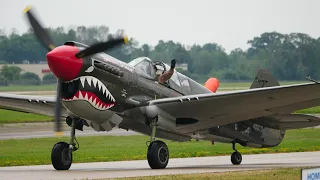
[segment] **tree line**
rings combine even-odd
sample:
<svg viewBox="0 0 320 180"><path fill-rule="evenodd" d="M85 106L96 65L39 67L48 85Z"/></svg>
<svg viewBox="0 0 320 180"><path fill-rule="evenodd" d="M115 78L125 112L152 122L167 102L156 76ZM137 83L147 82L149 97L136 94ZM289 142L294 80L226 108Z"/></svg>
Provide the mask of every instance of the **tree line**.
<svg viewBox="0 0 320 180"><path fill-rule="evenodd" d="M169 64L171 59L175 58L180 63L188 63L188 71L177 69L186 75L200 82L204 82L208 77L216 77L223 80L252 80L254 76L259 68L264 68L270 71L280 80L303 80L306 76L310 76L315 79L320 79L320 40L313 38L306 34L298 33L283 34L276 32L266 32L247 41L249 48L245 50L238 48L233 50L228 54L221 45L214 42L209 42L203 45L185 45L172 40L168 41L159 40L157 44L153 46L146 44L139 44L138 40L131 38L128 45L119 47L107 52L105 52L123 61L128 62L135 58L142 56L150 57L153 60L162 61ZM13 63L17 64L27 60L33 63L38 63L45 60L45 56L47 52L39 43L31 30L21 34L14 30L9 33L0 30L0 63ZM123 30L118 30L114 33L110 32L108 26L78 26L74 28L68 29L62 27L46 29L51 35L56 46L64 44L67 41L77 41L89 45L123 35Z"/></svg>

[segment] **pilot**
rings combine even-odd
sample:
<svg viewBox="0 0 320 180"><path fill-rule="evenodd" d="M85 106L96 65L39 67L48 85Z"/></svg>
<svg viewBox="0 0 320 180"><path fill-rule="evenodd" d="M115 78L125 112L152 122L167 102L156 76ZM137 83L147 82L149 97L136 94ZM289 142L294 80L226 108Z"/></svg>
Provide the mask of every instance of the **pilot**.
<svg viewBox="0 0 320 180"><path fill-rule="evenodd" d="M174 72L175 67L176 63L176 60L174 59L172 60L171 61L171 68L169 69L170 70L163 73L160 74L159 72L159 75L157 71L157 74L158 81L161 85L162 84L171 78Z"/></svg>

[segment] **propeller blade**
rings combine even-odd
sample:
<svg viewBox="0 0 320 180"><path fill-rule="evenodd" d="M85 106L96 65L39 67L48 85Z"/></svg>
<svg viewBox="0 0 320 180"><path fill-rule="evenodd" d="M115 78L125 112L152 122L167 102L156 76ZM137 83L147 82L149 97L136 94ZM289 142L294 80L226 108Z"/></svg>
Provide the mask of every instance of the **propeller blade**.
<svg viewBox="0 0 320 180"><path fill-rule="evenodd" d="M60 119L61 115L61 91L62 81L59 79L58 78L57 87L56 100L55 113L56 129L56 135L61 136L59 135L63 135L62 129L61 126L61 117Z"/></svg>
<svg viewBox="0 0 320 180"><path fill-rule="evenodd" d="M26 14L30 24L36 36L42 45L44 45L47 49L49 51L53 50L55 47L51 38L48 33L39 22L32 11L30 6L29 6L24 9L24 14ZM77 58L81 58L95 54L115 47L121 44L128 44L128 37L126 36L122 38L120 38L114 39L106 42L98 43L87 48L79 52L75 55ZM55 111L56 133L57 135L61 135L63 134L61 126L61 93L62 79L61 81L58 77L57 88L56 102Z"/></svg>
<svg viewBox="0 0 320 180"><path fill-rule="evenodd" d="M47 31L41 25L34 15L34 14L32 11L30 6L29 6L24 9L24 12L27 16L30 24L33 29L34 32L39 41L46 47L48 51L50 51L55 48L55 47L52 40L49 35Z"/></svg>
<svg viewBox="0 0 320 180"><path fill-rule="evenodd" d="M50 51L54 49L55 47L51 38L48 33L39 22L32 11L30 6L29 6L24 9L24 14L26 14L30 24L37 38L41 44L45 46L48 51ZM59 78L57 82L57 87L56 104L54 114L55 114L56 130L56 135L59 136L63 135L62 129L61 126L61 90L62 82Z"/></svg>
<svg viewBox="0 0 320 180"><path fill-rule="evenodd" d="M97 53L102 52L109 49L113 48L121 44L128 44L128 38L126 35L125 37L111 40L109 41L95 44L83 50L82 50L75 55L77 58L81 58L89 56Z"/></svg>

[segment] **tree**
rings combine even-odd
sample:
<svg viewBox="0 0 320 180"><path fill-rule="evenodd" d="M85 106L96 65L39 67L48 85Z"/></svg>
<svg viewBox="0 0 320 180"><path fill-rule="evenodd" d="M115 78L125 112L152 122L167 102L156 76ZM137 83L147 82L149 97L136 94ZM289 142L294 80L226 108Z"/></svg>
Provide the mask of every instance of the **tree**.
<svg viewBox="0 0 320 180"><path fill-rule="evenodd" d="M51 72L50 74L46 74L43 78L42 80L42 84L53 84L57 83L57 79Z"/></svg>
<svg viewBox="0 0 320 180"><path fill-rule="evenodd" d="M20 67L16 66L11 66L5 65L1 68L0 75L0 76L4 78L4 79L9 81L18 80L20 79L20 74L22 70Z"/></svg>
<svg viewBox="0 0 320 180"><path fill-rule="evenodd" d="M41 80L39 76L37 74L30 72L26 72L21 75L21 80L25 82L26 84L39 85L41 84Z"/></svg>
<svg viewBox="0 0 320 180"><path fill-rule="evenodd" d="M246 50L237 48L231 51L231 53L226 53L224 48L220 45L214 42L209 42L202 45L185 45L171 40L165 41L160 39L154 47L147 44L139 45L138 39L130 38L128 44L119 46L104 52L122 61L127 62L140 56L146 56L155 61L160 61L169 64L174 57L178 63L188 63L188 72L182 72L203 82L207 77L212 76L223 79L244 80L254 76L258 68L263 68L269 70L280 80L302 80L306 76L311 76L316 79L320 79L320 39L301 33L296 33L284 34L274 31L263 33L247 41L250 47ZM31 29L24 33L20 34L14 29L7 34L2 30L0 30L0 64L6 62L10 64L20 63L27 59L32 63L37 63L41 61L45 61L47 51L38 41ZM61 45L68 41L77 41L89 45L99 42L108 40L125 35L124 30L120 29L114 33L110 33L109 27L103 25L99 26L79 26L67 29L63 27L51 28L47 28L48 31L56 45ZM4 72L11 79L17 79L18 75L15 77Z"/></svg>

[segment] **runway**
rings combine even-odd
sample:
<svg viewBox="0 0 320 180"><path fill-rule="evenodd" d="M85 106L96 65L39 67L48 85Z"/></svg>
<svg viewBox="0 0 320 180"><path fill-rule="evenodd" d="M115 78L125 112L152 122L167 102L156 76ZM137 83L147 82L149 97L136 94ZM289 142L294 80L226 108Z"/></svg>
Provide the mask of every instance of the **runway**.
<svg viewBox="0 0 320 180"><path fill-rule="evenodd" d="M6 133L0 133L0 140L15 139L19 139L38 138L51 137L55 137L55 133L52 131L38 131L34 132L26 132ZM128 131L120 129L113 129L112 131L106 132L98 132L94 130L90 129L92 130L81 131L77 131L77 136L126 136L135 135L139 135L141 134L132 131ZM64 136L70 136L70 131L64 131L63 137Z"/></svg>
<svg viewBox="0 0 320 180"><path fill-rule="evenodd" d="M186 158L170 159L167 169L155 170L150 169L146 160L134 161L107 162L93 163L76 163L72 165L69 171L56 171L51 165L6 167L0 168L0 180L11 179L22 179L26 180L45 179L80 179L113 178L147 176L159 175L178 174L213 172L240 171L248 170L265 169L291 167L303 167L320 166L320 151L318 152L309 152L287 153L273 154L243 155L243 160L241 165L236 166L231 164L230 160L230 156L204 157L198 158Z"/></svg>
<svg viewBox="0 0 320 180"><path fill-rule="evenodd" d="M15 139L41 138L46 137L55 137L54 128L54 123L50 122L45 122L47 123L26 123L4 124L0 126L0 140ZM140 135L140 134L133 131L127 131L122 129L116 128L115 127L112 131L106 132L107 131L99 132L98 132L89 127L84 126L82 131L77 130L76 133L77 136L100 136L104 135L115 136L121 136ZM63 123L64 135L65 136L70 136L70 127Z"/></svg>

